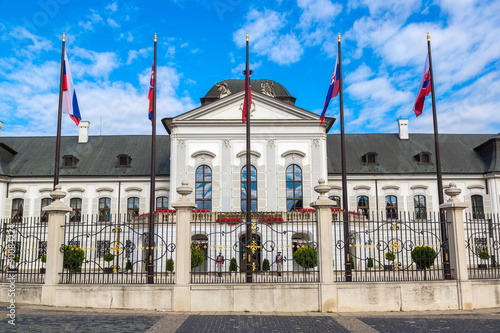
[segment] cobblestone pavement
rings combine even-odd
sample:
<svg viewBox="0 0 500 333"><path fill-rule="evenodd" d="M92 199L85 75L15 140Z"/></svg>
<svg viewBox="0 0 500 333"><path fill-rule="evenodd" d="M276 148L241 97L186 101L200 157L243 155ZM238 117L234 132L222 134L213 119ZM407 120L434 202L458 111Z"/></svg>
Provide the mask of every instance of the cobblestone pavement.
<svg viewBox="0 0 500 333"><path fill-rule="evenodd" d="M500 332L500 309L494 309L467 311L398 312L356 313L319 313L313 312L291 313L223 313L219 312L183 313L137 310L96 309L86 308L62 308L27 305L19 305L16 309L16 327L8 324L6 303L0 303L0 332L146 332L150 333L173 332L302 332L410 332Z"/></svg>

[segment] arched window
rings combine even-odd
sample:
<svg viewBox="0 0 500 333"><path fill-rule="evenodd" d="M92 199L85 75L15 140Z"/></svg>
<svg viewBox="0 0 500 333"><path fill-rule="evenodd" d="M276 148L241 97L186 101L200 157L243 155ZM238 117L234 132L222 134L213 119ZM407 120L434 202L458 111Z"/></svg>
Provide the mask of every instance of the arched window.
<svg viewBox="0 0 500 333"><path fill-rule="evenodd" d="M426 213L426 199L424 195L415 195L414 198L414 202L415 218L418 219L425 220L427 216Z"/></svg>
<svg viewBox="0 0 500 333"><path fill-rule="evenodd" d="M471 196L472 206L473 218L476 219L483 219L484 217L484 210L483 199L481 195L473 195Z"/></svg>
<svg viewBox="0 0 500 333"><path fill-rule="evenodd" d="M198 210L199 209L211 210L212 206L212 173L210 168L206 165L202 165L197 168L196 173L196 185L195 202Z"/></svg>
<svg viewBox="0 0 500 333"><path fill-rule="evenodd" d="M24 199L17 198L12 200L12 209L11 216L15 223L16 222L21 222L23 217L24 201Z"/></svg>
<svg viewBox="0 0 500 333"><path fill-rule="evenodd" d="M359 213L368 218L369 216L369 200L367 196L358 196L357 199L357 209Z"/></svg>
<svg viewBox="0 0 500 333"><path fill-rule="evenodd" d="M111 199L106 197L102 198L99 198L99 222L109 222L110 220L110 213Z"/></svg>
<svg viewBox="0 0 500 333"><path fill-rule="evenodd" d="M129 197L127 203L127 220L129 221L133 219L134 217L139 215L139 208L140 202L139 198L135 197Z"/></svg>
<svg viewBox="0 0 500 333"><path fill-rule="evenodd" d="M335 202L335 206L334 204L333 208L340 209L341 207L341 198L338 196L330 196L329 199Z"/></svg>
<svg viewBox="0 0 500 333"><path fill-rule="evenodd" d="M303 202L302 179L302 169L297 165L293 164L288 166L286 170L286 187L287 207L287 211L291 211L297 209L303 208Z"/></svg>
<svg viewBox="0 0 500 333"><path fill-rule="evenodd" d="M252 164L251 169L251 179L250 177L251 185L251 211L256 213L257 209L257 173L256 169ZM247 166L243 166L241 173L241 206L242 212L246 212L247 198Z"/></svg>
<svg viewBox="0 0 500 333"><path fill-rule="evenodd" d="M72 211L70 213L70 221L73 222L80 222L81 220L82 198L72 198L70 201L70 206L72 209Z"/></svg>
<svg viewBox="0 0 500 333"><path fill-rule="evenodd" d="M163 197L157 197L156 200L156 210L163 210L168 209L168 197Z"/></svg>
<svg viewBox="0 0 500 333"><path fill-rule="evenodd" d="M397 197L393 195L389 195L385 197L386 207L386 218L389 219L397 219L398 217Z"/></svg>
<svg viewBox="0 0 500 333"><path fill-rule="evenodd" d="M51 204L53 200L52 198L43 198L41 201L41 215L40 213L41 218L41 222L48 222L48 216L47 212L43 211L43 208Z"/></svg>

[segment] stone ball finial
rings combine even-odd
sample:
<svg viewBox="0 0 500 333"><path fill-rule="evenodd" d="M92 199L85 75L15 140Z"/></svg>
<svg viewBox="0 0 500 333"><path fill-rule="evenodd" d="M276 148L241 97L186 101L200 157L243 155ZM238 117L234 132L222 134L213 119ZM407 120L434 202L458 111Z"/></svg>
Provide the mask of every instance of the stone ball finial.
<svg viewBox="0 0 500 333"><path fill-rule="evenodd" d="M452 182L449 185L449 189L448 187L445 191L445 193L453 199L454 197L458 196L461 192L461 190L460 189L456 187L456 183Z"/></svg>
<svg viewBox="0 0 500 333"><path fill-rule="evenodd" d="M176 190L181 196L182 197L178 200L181 201L186 201L190 200L186 197L193 192L193 188L192 188L188 186L188 181L186 180L184 180L181 182L182 186L177 188Z"/></svg>
<svg viewBox="0 0 500 333"><path fill-rule="evenodd" d="M321 179L318 180L319 185L315 186L314 189L316 192L320 194L320 198L322 196L325 196L330 190L330 186L326 185L325 184L325 180L321 178Z"/></svg>
<svg viewBox="0 0 500 333"><path fill-rule="evenodd" d="M66 193L61 190L62 188L63 187L59 184L57 184L54 191L50 192L50 196L52 197L54 201L59 201L66 196Z"/></svg>
<svg viewBox="0 0 500 333"><path fill-rule="evenodd" d="M187 180L184 180L181 182L182 186L187 186L189 184Z"/></svg>

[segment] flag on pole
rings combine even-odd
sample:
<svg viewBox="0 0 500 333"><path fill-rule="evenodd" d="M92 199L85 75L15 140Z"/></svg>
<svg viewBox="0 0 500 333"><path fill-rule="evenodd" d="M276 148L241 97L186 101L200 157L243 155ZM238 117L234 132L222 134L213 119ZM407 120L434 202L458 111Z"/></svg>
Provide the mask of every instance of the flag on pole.
<svg viewBox="0 0 500 333"><path fill-rule="evenodd" d="M64 59L63 85L63 97L62 110L64 114L69 114L72 120L78 125L81 119L77 98L73 83L66 51L64 53Z"/></svg>
<svg viewBox="0 0 500 333"><path fill-rule="evenodd" d="M247 69L245 72L245 96L242 113L242 123L245 123L247 118L247 106L246 104L247 98L247 94L250 96L248 97L250 106L251 106L252 101L251 96L251 81L248 68ZM252 109L250 108L252 107L248 108L248 109ZM248 85L247 83L248 81Z"/></svg>
<svg viewBox="0 0 500 333"><path fill-rule="evenodd" d="M415 112L416 117L422 114L423 109L426 95L427 97L431 91L431 86L430 82L431 76L429 66L429 56L427 56L423 73L420 83L419 87L418 94L414 107L413 111Z"/></svg>
<svg viewBox="0 0 500 333"><path fill-rule="evenodd" d="M153 118L153 99L154 81L154 64L152 70L151 74L150 85L148 96L149 104L149 108L148 117L152 122Z"/></svg>
<svg viewBox="0 0 500 333"><path fill-rule="evenodd" d="M339 60L337 55L337 58L335 66L331 80L328 92L326 98L321 116L321 124L323 123L326 112L329 105L330 100L338 95L340 88L340 75Z"/></svg>

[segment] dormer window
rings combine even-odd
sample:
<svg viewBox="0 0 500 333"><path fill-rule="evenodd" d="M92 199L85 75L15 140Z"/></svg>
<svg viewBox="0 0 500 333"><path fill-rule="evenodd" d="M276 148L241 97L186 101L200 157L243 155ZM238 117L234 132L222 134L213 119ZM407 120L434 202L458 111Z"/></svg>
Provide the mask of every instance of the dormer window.
<svg viewBox="0 0 500 333"><path fill-rule="evenodd" d="M131 164L131 160L132 160L130 156L125 154L122 154L117 156L118 159L116 167L119 168L127 168L131 167L130 162Z"/></svg>
<svg viewBox="0 0 500 333"><path fill-rule="evenodd" d="M419 154L415 155L415 157L419 165L431 165L433 164L431 160L431 153L429 152L420 152Z"/></svg>
<svg viewBox="0 0 500 333"><path fill-rule="evenodd" d="M76 168L76 164L77 164L79 160L74 156L70 155L66 155L62 157L63 159L62 168L65 169L72 169Z"/></svg>
<svg viewBox="0 0 500 333"><path fill-rule="evenodd" d="M363 161L364 165L378 165L377 158L378 154L374 152L369 152L364 155L363 156Z"/></svg>

